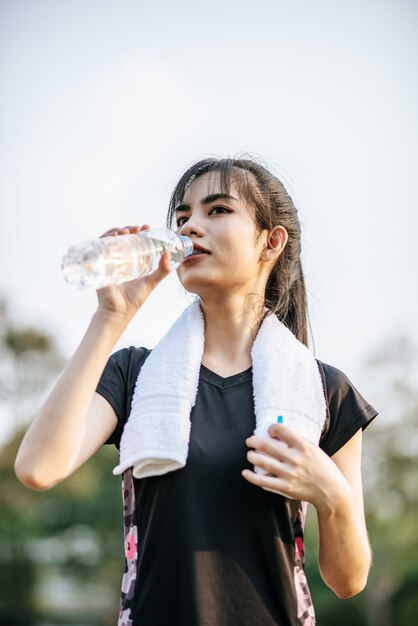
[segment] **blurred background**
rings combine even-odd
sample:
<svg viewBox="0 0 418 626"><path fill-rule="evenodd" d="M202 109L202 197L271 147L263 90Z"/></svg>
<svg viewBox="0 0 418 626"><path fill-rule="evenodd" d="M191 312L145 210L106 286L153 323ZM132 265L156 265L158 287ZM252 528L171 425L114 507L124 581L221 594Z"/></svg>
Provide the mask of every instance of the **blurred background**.
<svg viewBox="0 0 418 626"><path fill-rule="evenodd" d="M313 512L308 520L308 575L320 625L413 626L418 612L418 542L416 530L418 475L415 459L418 441L418 318L416 222L418 191L416 186L418 85L418 6L410 0L354 0L336 3L328 0L196 2L80 0L0 0L0 557L0 626L109 626L115 624L123 562L122 513L119 479L111 474L117 459L116 449L105 447L64 484L46 492L34 492L19 484L13 473L13 462L25 429L79 342L96 306L96 292L77 292L64 282L60 269L61 256L72 243L97 236L114 226L145 223L162 227L171 191L182 172L196 160L209 156L254 155L280 176L299 209L303 230L303 255L316 357L343 370L368 401L381 413L364 435L365 502L375 562L366 591L351 600L340 601L322 584L316 565L316 524ZM189 302L174 272L156 289L115 347L155 345Z"/></svg>

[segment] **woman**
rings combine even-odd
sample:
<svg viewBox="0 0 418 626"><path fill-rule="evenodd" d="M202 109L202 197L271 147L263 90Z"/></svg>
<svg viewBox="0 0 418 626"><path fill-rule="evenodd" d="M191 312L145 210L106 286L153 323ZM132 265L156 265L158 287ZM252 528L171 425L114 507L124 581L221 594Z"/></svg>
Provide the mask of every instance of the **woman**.
<svg viewBox="0 0 418 626"><path fill-rule="evenodd" d="M251 350L267 309L288 327L299 341L307 346L307 303L300 257L300 226L296 210L282 183L262 166L250 160L206 159L188 169L177 184L170 202L167 224L190 237L202 253L181 264L176 271L185 290L198 295L205 322L204 345L196 403L192 411L189 455L185 467L162 475L136 479L129 468L123 473L126 556L119 624L148 626L165 625L198 626L311 625L316 621L304 572L303 530L307 502L316 508L320 540L319 565L324 582L341 598L348 598L364 589L372 558L364 518L361 473L361 432L377 414L340 370L317 361L327 394L328 418L318 446L279 422L270 426L267 437L254 436ZM98 306L82 342L26 434L16 459L16 472L21 482L35 489L49 489L70 475L105 443L119 444L130 409L138 374L151 351L146 348L125 348L109 356L117 340L155 287L169 274L169 259L165 254L152 276L98 290ZM112 229L105 234L117 236L150 228L146 225Z"/></svg>

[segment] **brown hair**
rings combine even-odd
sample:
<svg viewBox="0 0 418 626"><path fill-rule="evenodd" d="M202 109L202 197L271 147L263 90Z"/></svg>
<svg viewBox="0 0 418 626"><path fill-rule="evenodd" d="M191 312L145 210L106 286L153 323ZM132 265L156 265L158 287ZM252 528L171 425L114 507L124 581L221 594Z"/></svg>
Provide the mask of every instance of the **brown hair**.
<svg viewBox="0 0 418 626"><path fill-rule="evenodd" d="M182 202L187 188L195 179L206 173L219 172L222 192L228 192L232 177L237 185L240 194L249 206L254 207L258 237L263 229L270 229L280 224L287 230L288 239L286 246L270 272L267 282L264 297L264 304L271 314L275 314L293 333L303 343L308 346L308 320L307 299L303 272L300 259L301 247L300 239L301 229L297 211L282 182L262 165L251 159L221 159L207 158L196 163L187 169L178 182L171 196L167 216L167 227L172 228L176 206Z"/></svg>

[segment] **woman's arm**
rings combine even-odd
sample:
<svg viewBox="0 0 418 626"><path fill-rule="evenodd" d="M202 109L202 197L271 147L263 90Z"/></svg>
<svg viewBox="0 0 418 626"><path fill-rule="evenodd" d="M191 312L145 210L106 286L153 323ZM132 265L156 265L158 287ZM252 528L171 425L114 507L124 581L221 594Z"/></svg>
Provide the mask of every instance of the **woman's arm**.
<svg viewBox="0 0 418 626"><path fill-rule="evenodd" d="M15 461L15 472L20 481L28 487L39 490L51 488L69 476L90 456L103 444L113 431L117 423L116 415L104 398L99 397L95 390L113 347L125 328L124 324L116 324L103 312L97 311L93 317L81 343L25 434ZM82 448L84 460L79 457Z"/></svg>
<svg viewBox="0 0 418 626"><path fill-rule="evenodd" d="M170 273L169 255L166 251L161 258L157 269L150 275L118 285L111 285L98 291L98 307L78 348L28 429L20 446L15 463L15 472L20 481L28 487L41 490L50 488L67 478L107 440L117 424L117 417L111 405L95 391L108 359L117 341L131 320L160 281ZM123 234L136 233L148 229L148 225L113 229L106 234L117 236Z"/></svg>
<svg viewBox="0 0 418 626"><path fill-rule="evenodd" d="M245 469L242 474L251 483L282 494L289 497L307 501L313 504L317 510L320 540L319 555L319 566L322 578L331 589L341 598L347 598L360 592L365 586L371 561L371 553L364 518L361 475L361 429L356 433L344 447L331 458L317 446L298 436L285 426L277 424L270 427L269 432L271 439L253 436L247 439L247 445L255 450L250 450L247 455L249 461L267 471L269 475L260 475Z"/></svg>
<svg viewBox="0 0 418 626"><path fill-rule="evenodd" d="M347 481L348 489L337 490L334 496L330 497L323 507L317 506L317 510L319 530L319 566L322 578L327 584L339 597L344 598L350 597L361 591L365 587L371 563L371 552L365 523L361 469L362 430L361 429L331 458Z"/></svg>

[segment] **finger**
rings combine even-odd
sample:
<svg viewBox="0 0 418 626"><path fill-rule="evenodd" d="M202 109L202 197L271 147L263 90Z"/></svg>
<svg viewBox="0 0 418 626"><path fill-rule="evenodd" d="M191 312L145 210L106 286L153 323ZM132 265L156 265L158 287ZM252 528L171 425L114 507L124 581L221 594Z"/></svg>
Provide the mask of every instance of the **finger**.
<svg viewBox="0 0 418 626"><path fill-rule="evenodd" d="M109 236L113 236L118 234L118 229L114 228L113 228L111 229L110 229L101 235L100 236L99 238L101 238Z"/></svg>
<svg viewBox="0 0 418 626"><path fill-rule="evenodd" d="M287 444L292 447L298 447L302 442L302 438L297 435L293 430L286 426L282 424L273 424L269 427L268 432L271 437L279 439Z"/></svg>
<svg viewBox="0 0 418 626"><path fill-rule="evenodd" d="M286 493L286 483L285 481L275 477L265 476L259 475L247 469L246 469L241 472L241 474L247 481L268 491L271 491L277 494L288 498L292 498L292 496Z"/></svg>
<svg viewBox="0 0 418 626"><path fill-rule="evenodd" d="M140 226L141 225L126 226L122 228L116 227L110 229L100 236L100 238L107 236L115 236L132 233L150 229L150 226L147 224Z"/></svg>
<svg viewBox="0 0 418 626"><path fill-rule="evenodd" d="M129 231L127 229L123 228L112 228L107 231L102 235L99 237L112 236L116 236L124 234L127 234Z"/></svg>
<svg viewBox="0 0 418 626"><path fill-rule="evenodd" d="M126 226L119 229L118 230L120 235L126 234L130 234L132 232L132 228L134 228L135 227Z"/></svg>
<svg viewBox="0 0 418 626"><path fill-rule="evenodd" d="M162 254L160 259L158 268L151 274L147 277L147 281L151 289L154 289L157 284L171 272L170 259L170 253L168 250L164 250L163 254Z"/></svg>
<svg viewBox="0 0 418 626"><path fill-rule="evenodd" d="M283 463L272 456L252 450L247 453L247 458L249 462L256 466L265 470L266 472L275 476L283 476L285 472Z"/></svg>
<svg viewBox="0 0 418 626"><path fill-rule="evenodd" d="M142 226L140 225L130 225L123 227L122 231L123 230L127 230L131 232L137 232L143 230L149 229L149 225L146 224Z"/></svg>
<svg viewBox="0 0 418 626"><path fill-rule="evenodd" d="M282 443L276 439L273 439L269 437L253 436L246 440L248 447L253 448L259 451L269 455L281 461L286 461L290 459L290 452L287 446Z"/></svg>

